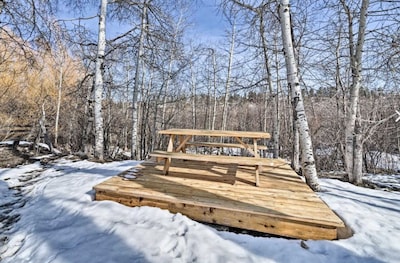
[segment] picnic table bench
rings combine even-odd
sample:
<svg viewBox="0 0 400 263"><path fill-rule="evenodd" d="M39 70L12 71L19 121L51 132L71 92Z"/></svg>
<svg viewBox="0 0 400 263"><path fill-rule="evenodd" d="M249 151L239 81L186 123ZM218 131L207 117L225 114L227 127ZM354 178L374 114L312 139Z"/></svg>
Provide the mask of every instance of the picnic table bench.
<svg viewBox="0 0 400 263"><path fill-rule="evenodd" d="M259 186L259 175L260 167L265 166L270 166L273 162L271 159L261 158L258 151L261 148L265 149L265 146L259 147L257 141L261 139L270 139L270 133L260 132L238 131L203 130L189 129L171 129L158 132L160 134L169 136L169 143L166 151L157 150L151 153L150 155L158 160L164 159L164 166L163 173L167 176L171 163L171 159L176 159L196 161L211 162L227 164L234 164L251 166L255 167L255 182L256 186ZM186 148L190 145L212 147L225 147L242 148L246 149L254 157L236 156L214 155L195 154L186 153ZM195 136L208 137L226 137L233 138L237 143L192 142L188 141ZM253 143L247 143L242 139L245 138L251 139ZM175 138L178 137L179 142L175 147Z"/></svg>
<svg viewBox="0 0 400 263"><path fill-rule="evenodd" d="M6 127L0 128L0 141L7 140L13 140L13 149L17 149L16 148L21 140L26 139L33 137L33 131L31 126L18 126Z"/></svg>

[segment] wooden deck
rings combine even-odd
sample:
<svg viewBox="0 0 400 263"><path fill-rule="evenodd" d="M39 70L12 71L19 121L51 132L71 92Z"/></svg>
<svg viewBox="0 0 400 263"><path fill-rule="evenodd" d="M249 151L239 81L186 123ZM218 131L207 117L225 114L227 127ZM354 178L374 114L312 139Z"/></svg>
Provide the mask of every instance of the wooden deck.
<svg viewBox="0 0 400 263"><path fill-rule="evenodd" d="M343 222L301 179L287 164L280 160L276 160L273 167L264 168L260 175L260 187L254 187L254 167L249 167L190 161L173 160L168 177L163 175L163 164L152 161L145 162L117 176L111 178L95 186L96 200L112 200L130 206L151 206L169 210L174 213L179 212L197 221L223 225L282 236L303 239L338 239L338 231L346 227ZM123 177L128 174L135 174L136 178L128 180Z"/></svg>

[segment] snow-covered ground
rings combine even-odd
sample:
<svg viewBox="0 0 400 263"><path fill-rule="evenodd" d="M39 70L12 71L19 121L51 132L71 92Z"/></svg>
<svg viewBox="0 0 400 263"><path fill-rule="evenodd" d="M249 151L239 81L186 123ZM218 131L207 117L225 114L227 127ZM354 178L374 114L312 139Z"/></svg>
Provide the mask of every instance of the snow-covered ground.
<svg viewBox="0 0 400 263"><path fill-rule="evenodd" d="M185 216L156 208L144 207L130 208L111 201L93 201L93 186L110 177L130 168L136 164L132 161L116 162L102 164L85 161L74 162L66 159L62 159L45 166L36 163L11 169L0 169L0 261L7 263L16 262L31 262L35 263L56 262L64 263L86 262L184 262L400 262L400 193L362 188L333 179L324 179L320 181L324 192L319 193L320 197L345 220L355 233L350 239L331 241L305 241L273 237L255 237L248 235L221 231L191 220Z"/></svg>
<svg viewBox="0 0 400 263"><path fill-rule="evenodd" d="M399 191L400 191L400 174L389 174L391 175L385 174L368 174L363 176L363 181L372 185L370 186L375 186L384 189Z"/></svg>
<svg viewBox="0 0 400 263"><path fill-rule="evenodd" d="M400 172L400 156L398 155L382 152L374 151L367 152L366 157L366 158L369 163L372 163L375 168Z"/></svg>

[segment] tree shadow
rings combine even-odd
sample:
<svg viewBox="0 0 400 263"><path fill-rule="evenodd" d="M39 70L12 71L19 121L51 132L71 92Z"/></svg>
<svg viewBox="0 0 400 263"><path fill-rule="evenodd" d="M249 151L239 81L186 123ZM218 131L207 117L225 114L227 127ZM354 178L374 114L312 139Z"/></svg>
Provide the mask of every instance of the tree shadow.
<svg viewBox="0 0 400 263"><path fill-rule="evenodd" d="M19 215L19 220L14 222L11 228L4 233L10 237L4 244L7 249L3 249L0 261L9 262L56 262L84 263L89 262L149 262L148 258L136 247L128 242L120 222L113 222L109 217L110 215L120 213L117 208L106 203L93 203L91 197L79 190L79 184L61 186L56 183L61 184L72 180L60 178L53 180L49 180L45 183L41 182L34 189L32 194L30 185L26 190L22 185L20 193L22 199L26 200L24 207L13 211ZM70 177L77 168L71 168L65 177ZM56 191L47 186L51 183ZM96 213L97 210L102 211L101 215ZM114 169L114 174L120 172ZM58 168L67 168L66 165ZM69 191L70 195L64 196ZM112 173L111 169L107 172Z"/></svg>
<svg viewBox="0 0 400 263"><path fill-rule="evenodd" d="M237 234L219 231L216 233L222 238L227 239L239 245L250 252L263 258L267 258L275 262L281 262L283 263L292 262L296 263L301 262L349 262L382 263L385 262L374 256L366 256L360 255L338 243L339 241L334 241L318 240L320 241L310 240L306 241L297 239L289 239L273 237L253 238L255 237L243 234Z"/></svg>
<svg viewBox="0 0 400 263"><path fill-rule="evenodd" d="M4 262L19 262L28 260L32 262L147 262L153 261L144 254L138 246L130 243L128 238L145 238L147 237L128 233L140 226L140 219L137 214L126 211L135 211L139 209L124 209L120 206L110 202L91 202L93 191L79 192L75 187L79 186L79 182L74 183L71 178L62 179L74 175L76 180L81 176L78 171L90 172L100 171L115 175L121 171L102 168L98 170L90 168L79 169L75 167L70 167L66 164L59 166L64 168L67 173L57 179L57 184L62 185L64 190L71 193L67 198L58 195L64 194L53 190L47 184L36 190L43 191L47 189L46 195L37 193L33 198L27 195L28 201L21 214L21 219L15 226L14 233L25 236L21 241L21 246L15 257L3 258ZM251 236L216 231L221 238L230 240L251 253L265 259L269 259L279 262L287 262L288 257L295 262L344 262L348 261L363 262L382 262L376 259L359 256L334 242L322 241L307 241L310 249L303 249L299 244L301 240L289 240L281 238L255 238ZM159 244L159 236L152 236L147 238ZM129 221L133 222L131 227L120 225ZM281 242L293 242L290 244L279 245ZM127 167L132 165L121 164L120 168ZM130 220L122 220L118 222L119 218L130 218ZM38 207L43 208L37 212ZM204 242L212 242L211 239ZM102 177L107 175L98 175Z"/></svg>
<svg viewBox="0 0 400 263"><path fill-rule="evenodd" d="M365 204L371 206L395 212L400 213L400 209L396 209L392 207L398 207L399 202L400 204L400 199L387 198L377 195L366 194L366 193L352 191L348 189L338 188L334 186L330 186L328 187L324 186L324 188L337 190L338 192L339 190L344 194L340 195L336 194L325 190L323 193L327 195L329 195L337 197L343 197L345 193L350 194L346 196L345 197L345 198L353 201ZM362 200L360 197L376 198L378 200L391 205L391 207L388 206L380 205L376 203L373 204ZM380 190L374 190L377 191L382 191Z"/></svg>

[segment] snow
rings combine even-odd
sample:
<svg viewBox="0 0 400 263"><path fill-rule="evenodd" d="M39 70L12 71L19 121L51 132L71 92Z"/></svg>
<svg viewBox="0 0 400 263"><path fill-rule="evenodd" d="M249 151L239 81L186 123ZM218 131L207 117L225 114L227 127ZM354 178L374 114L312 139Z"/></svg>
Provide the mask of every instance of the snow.
<svg viewBox="0 0 400 263"><path fill-rule="evenodd" d="M13 145L14 141L13 140L9 140L7 141L2 141L1 140L0 145L4 145L9 146ZM23 141L19 141L19 145L24 146L28 146L32 144L32 142Z"/></svg>
<svg viewBox="0 0 400 263"><path fill-rule="evenodd" d="M48 151L50 151L50 148L47 144L43 143L37 143L36 146L44 149ZM7 141L0 141L0 145L9 146L13 145L14 141L13 140L9 140ZM19 141L19 145L22 146L29 146L35 143L32 142L26 141ZM61 151L57 149L53 148L53 152L57 154L61 154Z"/></svg>
<svg viewBox="0 0 400 263"><path fill-rule="evenodd" d="M382 152L374 151L371 151L367 152L366 157L367 161L373 163L376 168L395 171L400 172L400 156L398 155Z"/></svg>
<svg viewBox="0 0 400 263"><path fill-rule="evenodd" d="M92 187L110 177L132 168L138 163L131 161L115 162L102 164L85 161L74 162L67 159L61 159L44 167L40 162L11 169L0 169L0 224L0 260L5 263L18 262L136 262L400 262L400 193L358 187L338 180L326 179L320 180L323 192L319 193L321 198L344 219L355 233L351 238L332 241L305 241L275 237L260 237L217 230L211 227L194 221L181 214L173 214L166 210L148 207L127 207L112 201L93 201L93 192ZM3 218L16 219L11 225ZM126 179L131 179L134 175L129 173Z"/></svg>
<svg viewBox="0 0 400 263"><path fill-rule="evenodd" d="M389 175L385 174L367 174L363 176L363 181L371 183L371 184L379 187L384 189L400 191L400 174L393 174Z"/></svg>

